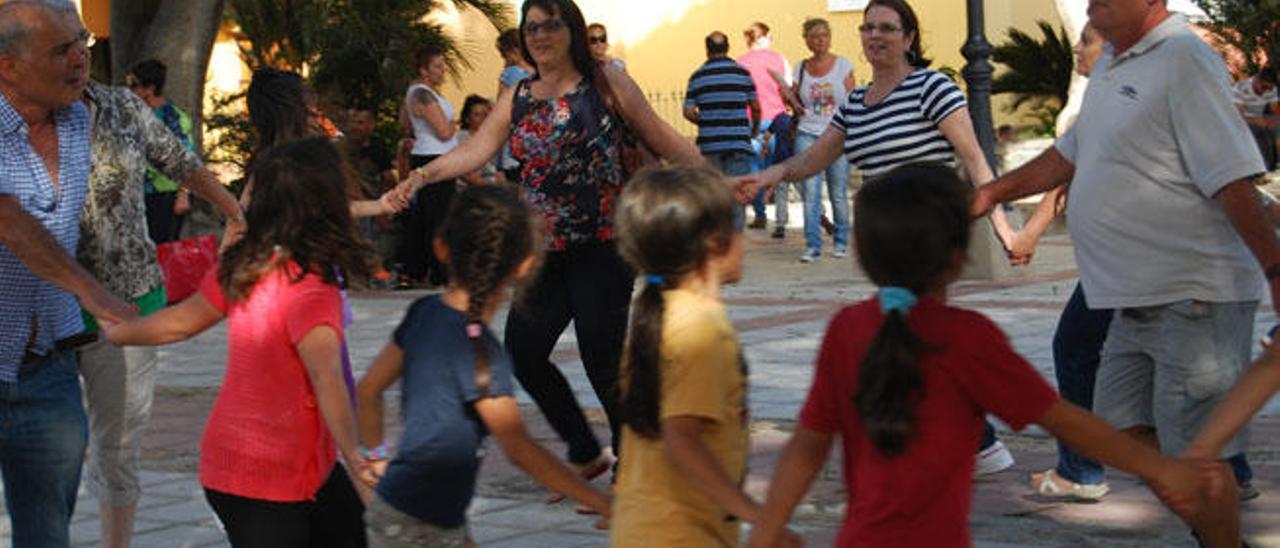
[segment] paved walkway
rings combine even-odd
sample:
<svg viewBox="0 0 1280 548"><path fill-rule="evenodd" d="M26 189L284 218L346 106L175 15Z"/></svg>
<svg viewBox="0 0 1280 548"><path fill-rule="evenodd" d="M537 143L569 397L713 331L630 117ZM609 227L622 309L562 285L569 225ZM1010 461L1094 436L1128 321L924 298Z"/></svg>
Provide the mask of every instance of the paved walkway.
<svg viewBox="0 0 1280 548"><path fill-rule="evenodd" d="M798 263L803 244L794 227L786 240L771 240L762 231L750 231L745 280L725 291L730 311L751 364L752 452L748 489L760 498L810 382L813 359L828 318L842 305L870 295L874 290L850 260L822 259L812 266ZM227 545L194 477L199 437L223 372L225 329L220 326L196 339L161 349L162 368L153 415L144 450L144 495L139 512L135 547L184 547ZM1087 505L1054 503L1034 498L1024 484L1028 473L1052 467L1055 457L1053 442L1034 432L1004 436L1019 461L1015 469L978 482L971 525L977 546L1192 546L1182 528L1131 477L1112 476L1113 492L1102 503ZM953 302L988 314L1004 328L1017 348L1051 380L1050 338L1058 315L1076 281L1069 240L1060 234L1046 238L1032 266L1019 271L1019 278L998 283L960 283L952 291ZM511 467L497 450L491 450L483 468L479 496L471 508L474 537L484 547L604 546L608 539L568 503L543 505L544 490ZM1262 546L1280 546L1280 471L1276 457L1280 435L1280 402L1274 402L1255 426L1251 455L1264 496L1245 505L1246 531ZM367 293L352 299L357 321L348 335L355 365L363 370L387 339L410 302L423 293ZM797 513L795 524L812 546L830 545L842 516L844 499L837 460L833 459ZM602 419L578 359L572 330L558 345L554 360L563 365L584 405L591 408L601 439L605 439ZM71 533L76 546L98 545L97 502L83 493ZM536 410L526 405L526 417L534 434L548 446L561 447ZM1258 333L1276 321L1269 306L1258 315ZM8 519L0 521L0 538L7 538Z"/></svg>

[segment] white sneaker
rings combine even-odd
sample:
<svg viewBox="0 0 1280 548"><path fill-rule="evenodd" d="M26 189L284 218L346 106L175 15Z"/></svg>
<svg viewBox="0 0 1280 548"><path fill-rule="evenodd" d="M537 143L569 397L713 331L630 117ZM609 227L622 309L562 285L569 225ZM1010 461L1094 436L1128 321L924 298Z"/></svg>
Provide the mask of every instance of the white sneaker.
<svg viewBox="0 0 1280 548"><path fill-rule="evenodd" d="M847 249L843 247L838 247L833 250L832 257L835 258L845 258L847 255Z"/></svg>
<svg viewBox="0 0 1280 548"><path fill-rule="evenodd" d="M808 250L799 258L800 262L805 264L814 263L820 256L820 252L813 250Z"/></svg>
<svg viewBox="0 0 1280 548"><path fill-rule="evenodd" d="M1014 458L1008 449L1001 441L997 440L990 446L984 449L977 454L974 467L974 476L983 476L993 474L1008 469L1014 465Z"/></svg>

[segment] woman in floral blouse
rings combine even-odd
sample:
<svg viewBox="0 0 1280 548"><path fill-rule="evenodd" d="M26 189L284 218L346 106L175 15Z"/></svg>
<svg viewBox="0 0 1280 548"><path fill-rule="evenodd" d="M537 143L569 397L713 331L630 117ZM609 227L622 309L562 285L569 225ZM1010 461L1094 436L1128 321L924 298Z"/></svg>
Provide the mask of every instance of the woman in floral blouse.
<svg viewBox="0 0 1280 548"><path fill-rule="evenodd" d="M508 316L505 335L517 378L534 399L555 430L569 444L568 459L588 478L607 471L610 461L593 434L565 378L548 358L569 321L574 322L580 354L590 381L609 418L615 455L620 431L615 389L634 276L616 252L611 214L625 181L622 162L623 142L634 133L657 154L672 161L694 163L702 161L695 147L657 117L634 81L616 67L598 64L589 53L584 18L573 0L526 0L522 6L521 43L523 56L536 69L535 74L501 94L491 115L465 144L411 174L412 187L450 179L475 169L509 143L512 155L520 164L518 183L540 217L549 250L541 272Z"/></svg>

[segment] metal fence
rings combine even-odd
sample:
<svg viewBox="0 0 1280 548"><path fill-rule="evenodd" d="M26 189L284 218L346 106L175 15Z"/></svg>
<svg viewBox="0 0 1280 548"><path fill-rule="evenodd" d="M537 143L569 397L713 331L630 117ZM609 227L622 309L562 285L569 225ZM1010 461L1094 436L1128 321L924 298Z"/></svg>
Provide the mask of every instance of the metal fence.
<svg viewBox="0 0 1280 548"><path fill-rule="evenodd" d="M695 138L697 133L697 128L683 117L683 106L686 95L684 90L654 90L644 92L650 105L660 118L670 125L683 136L691 140Z"/></svg>

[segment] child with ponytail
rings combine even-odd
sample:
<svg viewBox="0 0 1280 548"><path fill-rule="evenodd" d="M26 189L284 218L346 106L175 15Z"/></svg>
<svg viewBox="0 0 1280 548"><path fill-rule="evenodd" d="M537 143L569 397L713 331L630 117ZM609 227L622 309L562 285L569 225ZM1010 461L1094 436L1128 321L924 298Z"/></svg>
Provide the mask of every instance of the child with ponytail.
<svg viewBox="0 0 1280 548"><path fill-rule="evenodd" d="M671 167L643 171L630 181L621 196L615 219L620 253L644 278L644 287L634 300L620 383L623 415L622 451L611 530L611 545L616 548L663 546L739 546L739 521L754 521L760 508L741 491L749 445L746 366L720 296L721 285L739 280L742 268L742 238L734 223L735 202L723 176L702 168Z"/></svg>
<svg viewBox="0 0 1280 548"><path fill-rule="evenodd" d="M336 149L324 139L312 138L284 143L260 154L249 175L256 181L247 213L247 232L224 252L217 269L205 278L198 293L151 316L104 328L107 338L116 345L163 345L192 337L227 318L227 370L200 442L199 479L234 548L364 547L366 535L360 516L370 490L352 482L336 458L340 456L354 476L368 466L358 451L355 415L343 378L342 354L343 326L340 291L344 278L357 284L368 279L373 263L372 251L358 235L345 191L344 166Z"/></svg>
<svg viewBox="0 0 1280 548"><path fill-rule="evenodd" d="M1062 400L1023 357L1017 355L997 325L979 313L947 305L947 286L961 274L970 232L970 189L948 167L913 163L896 169L864 186L855 199L854 230L859 264L879 289L877 296L842 309L831 321L820 350L812 387L799 417L799 424L776 468L762 517L752 532L751 546L774 546L791 513L826 460L837 433L842 438L844 477L851 500L835 545L843 547L970 547L968 521L972 492L973 449L982 431L985 412L993 413L1017 430L1036 422L1066 443L1099 461L1139 476L1180 513L1190 513L1202 494L1202 474L1195 465L1171 459L1121 433L1094 416Z"/></svg>
<svg viewBox="0 0 1280 548"><path fill-rule="evenodd" d="M525 430L514 394L511 361L488 326L511 287L533 271L536 254L531 211L515 189L502 186L471 186L456 197L432 246L450 273L446 292L417 300L357 386L360 432L364 455L374 463L362 480L377 488L365 516L371 548L471 546L466 527L465 513L473 495L480 462L479 451L486 436L492 434L509 460L544 485L575 499L601 514L608 514L610 501L533 440ZM393 457L383 441L383 392L396 381L401 380L401 409L404 427Z"/></svg>

